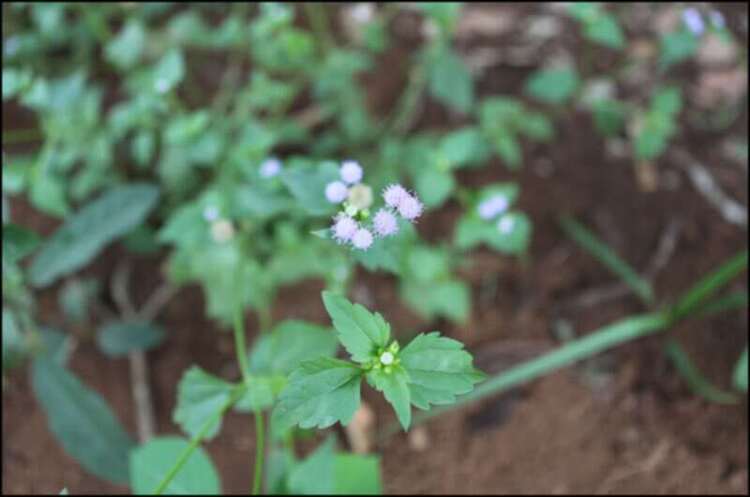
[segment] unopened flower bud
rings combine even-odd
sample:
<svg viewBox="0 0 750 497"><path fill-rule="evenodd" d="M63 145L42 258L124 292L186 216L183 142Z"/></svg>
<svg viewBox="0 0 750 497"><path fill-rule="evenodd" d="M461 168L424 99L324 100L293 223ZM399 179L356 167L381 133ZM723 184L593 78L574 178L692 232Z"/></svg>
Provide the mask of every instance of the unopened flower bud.
<svg viewBox="0 0 750 497"><path fill-rule="evenodd" d="M211 228L211 234L213 239L218 243L223 243L229 241L234 235L234 228L231 222L225 219L221 219L212 223Z"/></svg>
<svg viewBox="0 0 750 497"><path fill-rule="evenodd" d="M362 184L358 184L349 188L348 197L348 203L352 206L359 210L363 210L369 208L372 204L373 200L372 189L368 185Z"/></svg>

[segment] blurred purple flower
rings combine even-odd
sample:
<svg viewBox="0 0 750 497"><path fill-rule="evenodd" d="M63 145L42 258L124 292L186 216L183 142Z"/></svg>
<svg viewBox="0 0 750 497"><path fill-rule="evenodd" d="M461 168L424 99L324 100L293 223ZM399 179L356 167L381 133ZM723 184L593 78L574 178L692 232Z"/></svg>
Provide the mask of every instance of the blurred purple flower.
<svg viewBox="0 0 750 497"><path fill-rule="evenodd" d="M712 10L709 15L711 22L716 29L721 29L725 27L725 21L724 17L720 11L716 10Z"/></svg>
<svg viewBox="0 0 750 497"><path fill-rule="evenodd" d="M487 220L491 220L508 208L509 203L506 197L500 194L498 194L486 199L479 204L477 208L478 213L481 218Z"/></svg>
<svg viewBox="0 0 750 497"><path fill-rule="evenodd" d="M359 183L362 179L363 175L363 171L360 165L356 161L350 160L342 162L340 170L340 175L343 181L348 184L354 184Z"/></svg>
<svg viewBox="0 0 750 497"><path fill-rule="evenodd" d="M278 175L281 170L281 162L277 157L272 157L265 160L261 165L259 170L261 177L266 178L270 178Z"/></svg>
<svg viewBox="0 0 750 497"><path fill-rule="evenodd" d="M352 239L352 238L357 231L359 227L356 221L352 218L346 215L342 215L337 217L334 224L331 229L333 238L340 243L346 242Z"/></svg>
<svg viewBox="0 0 750 497"><path fill-rule="evenodd" d="M384 200L387 205L393 208L397 209L400 204L402 199L410 195L408 193L402 186L398 184L391 184L384 190L383 195Z"/></svg>
<svg viewBox="0 0 750 497"><path fill-rule="evenodd" d="M413 221L421 215L423 210L423 204L416 198L408 194L403 197L398 205L398 211L401 216L409 221Z"/></svg>
<svg viewBox="0 0 750 497"><path fill-rule="evenodd" d="M397 220L393 213L386 209L380 209L373 218L373 227L375 232L382 237L392 236L398 232L398 225Z"/></svg>
<svg viewBox="0 0 750 497"><path fill-rule="evenodd" d="M700 13L697 9L693 8L686 8L682 13L683 22L684 22L686 26L693 34L697 36L702 34L705 28L705 25L702 17Z"/></svg>
<svg viewBox="0 0 750 497"><path fill-rule="evenodd" d="M364 228L359 228L354 234L351 240L353 246L358 249L362 250L366 250L372 245L373 241L373 237L370 231Z"/></svg>
<svg viewBox="0 0 750 497"><path fill-rule="evenodd" d="M503 234L507 234L511 233L515 225L515 221L514 218L506 215L506 216L501 217L499 221L497 226L499 231Z"/></svg>
<svg viewBox="0 0 750 497"><path fill-rule="evenodd" d="M343 182L339 181L334 181L327 184L325 191L325 196L329 202L337 204L343 202L347 198L348 194L348 188Z"/></svg>

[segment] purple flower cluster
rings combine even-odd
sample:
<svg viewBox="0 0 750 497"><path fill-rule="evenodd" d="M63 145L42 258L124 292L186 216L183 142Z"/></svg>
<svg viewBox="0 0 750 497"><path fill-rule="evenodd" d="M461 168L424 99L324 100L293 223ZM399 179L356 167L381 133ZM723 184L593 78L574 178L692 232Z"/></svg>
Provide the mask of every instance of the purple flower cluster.
<svg viewBox="0 0 750 497"><path fill-rule="evenodd" d="M409 222L413 222L422 214L424 207L417 197L398 184L389 185L382 194L386 205L379 209L372 218L371 226L365 226L360 222L370 216L368 210L359 206L350 198L345 210L340 212L335 216L331 231L332 237L339 243L349 243L355 248L361 250L368 250L376 238L384 238L392 236L399 232L398 215ZM363 176L361 167L355 161L345 161L340 168L341 181L333 181L326 186L325 196L331 203L339 203L348 198L353 190L347 188L346 184L358 185L352 189L366 188L369 193L369 186L359 184Z"/></svg>

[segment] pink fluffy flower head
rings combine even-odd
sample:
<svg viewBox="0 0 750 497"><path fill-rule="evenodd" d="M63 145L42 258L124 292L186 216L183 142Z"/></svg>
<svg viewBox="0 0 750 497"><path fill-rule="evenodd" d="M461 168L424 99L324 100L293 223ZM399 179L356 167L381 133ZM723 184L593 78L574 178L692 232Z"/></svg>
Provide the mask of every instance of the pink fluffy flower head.
<svg viewBox="0 0 750 497"><path fill-rule="evenodd" d="M413 221L421 215L423 210L423 204L415 197L408 194L402 198L398 206L398 213L404 218L409 221Z"/></svg>
<svg viewBox="0 0 750 497"><path fill-rule="evenodd" d="M402 199L409 196L408 192L402 186L398 184L391 184L384 190L383 195L384 200L387 205L395 209L397 209L400 204Z"/></svg>
<svg viewBox="0 0 750 497"><path fill-rule="evenodd" d="M358 162L352 160L348 160L341 163L340 174L341 178L345 183L350 184L355 184L359 183L362 179L363 175L363 171L361 167Z"/></svg>
<svg viewBox="0 0 750 497"><path fill-rule="evenodd" d="M373 218L373 226L374 230L379 236L386 237L394 235L398 232L399 227L396 218L392 212L386 209L380 209Z"/></svg>
<svg viewBox="0 0 750 497"><path fill-rule="evenodd" d="M343 182L339 181L335 181L328 183L325 189L325 196L329 202L337 204L343 202L347 198L348 194L348 188Z"/></svg>
<svg viewBox="0 0 750 497"><path fill-rule="evenodd" d="M341 215L336 218L331 230L333 238L340 243L343 243L351 240L359 228L358 223L351 217L345 215Z"/></svg>
<svg viewBox="0 0 750 497"><path fill-rule="evenodd" d="M351 242L354 247L361 250L366 250L372 245L373 241L373 236L370 231L365 228L359 228L352 237Z"/></svg>

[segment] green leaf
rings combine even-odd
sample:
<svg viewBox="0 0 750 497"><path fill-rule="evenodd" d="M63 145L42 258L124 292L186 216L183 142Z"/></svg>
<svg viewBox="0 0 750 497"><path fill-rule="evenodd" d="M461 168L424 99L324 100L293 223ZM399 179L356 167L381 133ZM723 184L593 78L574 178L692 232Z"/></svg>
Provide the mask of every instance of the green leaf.
<svg viewBox="0 0 750 497"><path fill-rule="evenodd" d="M456 395L468 393L473 389L473 385L483 379L484 375L472 366L472 356L463 349L463 344L455 340L441 336L437 331L426 334L420 334L411 341L399 354L400 361L408 376L411 402L421 409L429 409L430 404L446 404L454 402Z"/></svg>
<svg viewBox="0 0 750 497"><path fill-rule="evenodd" d="M471 302L471 297L469 288L463 281L455 279L449 279L430 283L404 282L401 288L403 298L418 314L427 319L438 317L445 317L457 323L465 322L469 314Z"/></svg>
<svg viewBox="0 0 750 497"><path fill-rule="evenodd" d="M163 56L154 68L151 77L151 90L162 94L167 92L174 88L181 82L185 74L185 64L182 52L178 49L172 49Z"/></svg>
<svg viewBox="0 0 750 497"><path fill-rule="evenodd" d="M294 464L287 477L288 493L304 495L318 494L341 495L375 495L382 494L382 485L380 471L380 460L378 456L352 454L348 453L342 454L335 453L334 448L335 437L329 436L319 447L302 462Z"/></svg>
<svg viewBox="0 0 750 497"><path fill-rule="evenodd" d="M735 388L746 393L748 390L748 348L746 347L737 363L736 363L733 376L733 381Z"/></svg>
<svg viewBox="0 0 750 497"><path fill-rule="evenodd" d="M104 51L106 59L120 69L124 70L129 68L136 64L140 58L143 51L146 39L146 33L143 24L138 20L131 18L121 30L116 37L111 40L106 46Z"/></svg>
<svg viewBox="0 0 750 497"><path fill-rule="evenodd" d="M335 206L326 200L325 188L328 183L339 179L338 167L335 163L326 161L315 167L308 165L293 166L284 169L280 175L281 179L302 209L313 215L324 215L333 212Z"/></svg>
<svg viewBox="0 0 750 497"><path fill-rule="evenodd" d="M698 47L698 40L691 32L684 28L675 32L666 34L661 37L660 44L660 67L664 70L689 58L695 53Z"/></svg>
<svg viewBox="0 0 750 497"><path fill-rule="evenodd" d="M673 339L669 339L666 345L665 350L667 356L695 394L699 395L709 401L724 404L732 404L737 403L737 398L731 393L722 390L712 384L700 371L677 341Z"/></svg>
<svg viewBox="0 0 750 497"><path fill-rule="evenodd" d="M332 329L303 321L287 320L277 324L272 331L261 336L249 354L250 373L255 374L277 374L287 375L299 366L303 360L315 359L321 356L330 357L334 355L338 342Z"/></svg>
<svg viewBox="0 0 750 497"><path fill-rule="evenodd" d="M621 103L615 100L604 99L593 103L592 108L594 124L598 131L607 137L612 137L617 135L623 128L625 122L626 112L625 106Z"/></svg>
<svg viewBox="0 0 750 497"><path fill-rule="evenodd" d="M468 69L459 56L451 48L446 48L441 51L431 55L431 62L429 68L429 91L437 100L454 110L461 113L468 113L473 103L474 93L471 75Z"/></svg>
<svg viewBox="0 0 750 497"><path fill-rule="evenodd" d="M481 132L477 127L468 126L446 134L442 139L439 146L440 150L447 161L450 168L456 168L471 164L478 164L484 162L489 157L490 151L489 145L484 138Z"/></svg>
<svg viewBox="0 0 750 497"><path fill-rule="evenodd" d="M338 333L339 339L354 361L362 363L368 361L378 349L387 346L390 336L390 326L379 313L372 313L360 304L352 304L345 297L325 290L322 294L325 307Z"/></svg>
<svg viewBox="0 0 750 497"><path fill-rule="evenodd" d="M179 425L183 431L193 437L198 435L204 426L230 399L235 386L215 376L209 374L197 366L192 366L184 374L178 385L177 401L173 414L173 421ZM203 440L209 440L218 434L221 424L221 417L205 433Z"/></svg>
<svg viewBox="0 0 750 497"><path fill-rule="evenodd" d="M682 295L677 304L673 307L672 311L675 317L679 319L688 315L696 310L700 311L700 306L705 300L737 275L746 269L748 264L748 251L746 250L737 254L700 280L686 292Z"/></svg>
<svg viewBox="0 0 750 497"><path fill-rule="evenodd" d="M583 33L586 38L601 45L617 50L622 49L625 41L621 28L615 17L611 15L602 13L596 17L592 22L586 22Z"/></svg>
<svg viewBox="0 0 750 497"><path fill-rule="evenodd" d="M111 357L123 357L133 351L148 350L160 345L165 336L164 330L152 323L137 321L119 321L106 324L97 334L97 344L102 352Z"/></svg>
<svg viewBox="0 0 750 497"><path fill-rule="evenodd" d="M360 403L360 390L361 370L353 364L333 358L321 358L303 362L290 376L287 385L281 394L273 414L280 426L290 426L297 423L301 428L311 428L316 427L322 429L332 425L338 421L345 425L349 423Z"/></svg>
<svg viewBox="0 0 750 497"><path fill-rule="evenodd" d="M18 225L8 223L2 225L2 256L4 262L12 263L16 263L35 250L40 242L40 237L34 232Z"/></svg>
<svg viewBox="0 0 750 497"><path fill-rule="evenodd" d="M6 371L18 365L26 352L26 345L23 334L19 328L15 315L11 309L3 306L2 311L2 370Z"/></svg>
<svg viewBox="0 0 750 497"><path fill-rule="evenodd" d="M382 486L380 466L380 457L373 455L347 454L336 454L334 463L335 469L335 475L334 479L335 483L334 493L340 495L378 495L382 494Z"/></svg>
<svg viewBox="0 0 750 497"><path fill-rule="evenodd" d="M188 441L180 437L166 436L154 438L142 445L133 449L130 454L130 485L135 495L151 495L189 445ZM196 447L187 459L184 464L164 490L163 495L219 495L221 491L219 475L208 454L200 447Z"/></svg>
<svg viewBox="0 0 750 497"><path fill-rule="evenodd" d="M638 274L628 263L623 260L609 247L584 226L571 217L567 216L561 218L560 223L566 234L622 280L648 305L654 301L653 290L649 282L642 278Z"/></svg>
<svg viewBox="0 0 750 497"><path fill-rule="evenodd" d="M415 180L415 188L419 197L427 208L432 208L440 206L449 198L455 187L456 183L452 173L437 169L431 165L426 165L418 170Z"/></svg>
<svg viewBox="0 0 750 497"><path fill-rule="evenodd" d="M94 257L110 242L129 231L142 222L155 205L158 197L158 190L154 185L134 183L113 188L82 208L65 222L44 245L33 261L29 269L30 282L37 287L49 285L61 276L68 274L82 267Z"/></svg>
<svg viewBox="0 0 750 497"><path fill-rule="evenodd" d="M518 127L520 132L529 138L536 141L545 142L551 140L554 135L554 129L549 119L541 113L527 112L522 119L518 120Z"/></svg>
<svg viewBox="0 0 750 497"><path fill-rule="evenodd" d="M575 92L579 84L579 79L577 73L574 68L549 69L539 70L530 76L526 83L525 90L530 96L542 102L550 104L561 104L567 101Z"/></svg>
<svg viewBox="0 0 750 497"><path fill-rule="evenodd" d="M31 85L33 77L31 72L26 69L3 68L2 73L2 99L5 100L13 97L27 88Z"/></svg>
<svg viewBox="0 0 750 497"><path fill-rule="evenodd" d="M73 374L53 361L41 358L34 360L32 368L32 385L35 396L46 414L49 427L68 454L80 462L85 469L97 476L115 483L124 484L128 483L128 454L134 442L125 431L103 398L80 382Z"/></svg>
<svg viewBox="0 0 750 497"><path fill-rule="evenodd" d="M681 91L679 88L672 86L657 88L651 100L651 108L656 112L670 116L678 114L682 107L682 98Z"/></svg>
<svg viewBox="0 0 750 497"><path fill-rule="evenodd" d="M510 254L518 254L526 252L531 237L532 227L531 222L524 213L516 211L512 211L504 214L495 222L491 222L486 224L483 242L498 251Z"/></svg>
<svg viewBox="0 0 750 497"><path fill-rule="evenodd" d="M495 136L493 141L496 151L509 169L513 171L518 170L521 165L522 157L521 147L514 134L508 133L502 133Z"/></svg>
<svg viewBox="0 0 750 497"><path fill-rule="evenodd" d="M370 370L367 374L367 379L377 390L382 392L387 400L393 407L404 430L407 431L411 423L410 391L408 383L409 377L402 367L398 366L392 366L390 372L380 368Z"/></svg>
<svg viewBox="0 0 750 497"><path fill-rule="evenodd" d="M323 495L332 493L335 485L335 467L334 448L335 440L334 436L329 436L318 448L303 461L295 465L288 475L288 486L290 494L307 495Z"/></svg>

